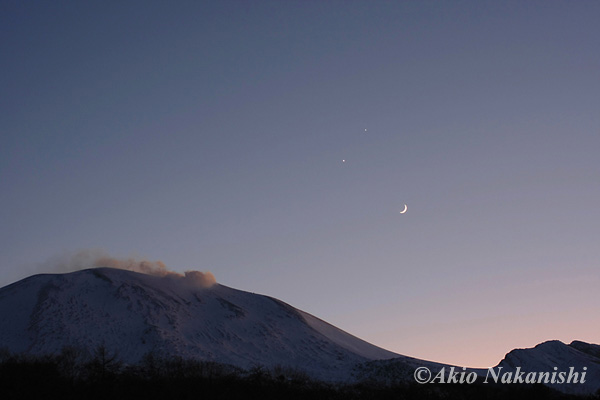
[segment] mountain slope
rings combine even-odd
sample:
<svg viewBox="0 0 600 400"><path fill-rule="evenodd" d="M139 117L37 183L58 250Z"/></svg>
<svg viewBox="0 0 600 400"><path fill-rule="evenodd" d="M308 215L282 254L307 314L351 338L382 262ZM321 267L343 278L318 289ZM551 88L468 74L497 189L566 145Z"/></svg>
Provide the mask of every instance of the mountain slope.
<svg viewBox="0 0 600 400"><path fill-rule="evenodd" d="M313 316L271 297L249 293L217 284L207 288L198 287L177 276L158 277L125 270L98 268L59 275L53 274L36 275L0 289L0 319L4 322L0 330L0 344L13 352L35 354L59 353L64 346L73 346L92 350L101 345L112 351L116 351L123 361L133 363L140 361L146 353L153 352L159 355L209 360L247 368L257 365L272 366L279 365L302 369L317 377L329 379L345 379L355 364L370 360L391 358L400 356L361 340Z"/></svg>

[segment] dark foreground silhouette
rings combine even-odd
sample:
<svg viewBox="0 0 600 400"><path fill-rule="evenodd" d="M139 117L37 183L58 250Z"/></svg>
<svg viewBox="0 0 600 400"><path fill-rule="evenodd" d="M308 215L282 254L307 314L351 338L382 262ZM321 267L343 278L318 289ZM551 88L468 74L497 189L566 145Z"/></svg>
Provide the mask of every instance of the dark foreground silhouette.
<svg viewBox="0 0 600 400"><path fill-rule="evenodd" d="M312 399L461 399L599 399L599 395L582 397L562 394L542 385L436 384L419 385L413 382L382 385L375 382L365 382L350 384L334 384L313 380L300 371L283 368L266 369L259 367L247 370L217 363L178 359L163 359L149 353L139 365L129 366L122 364L115 355L100 347L91 356L74 349L64 349L60 355L41 357L32 357L11 354L0 350L0 399L58 398L62 400L71 399L173 399Z"/></svg>

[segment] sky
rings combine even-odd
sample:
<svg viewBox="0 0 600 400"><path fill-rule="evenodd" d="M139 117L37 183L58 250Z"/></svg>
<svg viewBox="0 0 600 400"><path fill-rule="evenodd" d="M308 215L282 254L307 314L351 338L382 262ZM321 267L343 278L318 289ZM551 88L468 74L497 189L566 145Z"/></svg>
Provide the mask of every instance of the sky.
<svg viewBox="0 0 600 400"><path fill-rule="evenodd" d="M596 1L158 1L7 1L0 2L0 287L46 269L50 262L85 250L165 262L173 271L210 270L220 284L277 298L321 318L369 342L404 355L463 366L486 367L496 365L508 351L551 340L599 342L600 184L600 3Z"/></svg>

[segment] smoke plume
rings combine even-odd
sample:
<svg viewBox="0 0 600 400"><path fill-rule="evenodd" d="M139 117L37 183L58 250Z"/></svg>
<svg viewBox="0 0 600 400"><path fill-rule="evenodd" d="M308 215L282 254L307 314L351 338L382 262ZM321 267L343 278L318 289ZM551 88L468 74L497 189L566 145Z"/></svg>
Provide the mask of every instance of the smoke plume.
<svg viewBox="0 0 600 400"><path fill-rule="evenodd" d="M58 272L60 273L71 272L84 269L105 267L132 271L160 277L167 277L183 279L185 282L194 286L205 287L209 287L215 284L216 280L213 274L208 271L204 272L191 270L187 271L183 274L169 270L162 261L155 261L141 260L134 258L115 258L108 255L104 252L100 250L83 250L72 254L66 253L52 258L42 265L42 269L47 272Z"/></svg>

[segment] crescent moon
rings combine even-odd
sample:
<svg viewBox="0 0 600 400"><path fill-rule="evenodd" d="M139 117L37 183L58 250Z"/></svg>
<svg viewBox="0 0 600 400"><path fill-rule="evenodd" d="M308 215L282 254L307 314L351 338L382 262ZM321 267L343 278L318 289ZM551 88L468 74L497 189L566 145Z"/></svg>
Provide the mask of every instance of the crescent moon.
<svg viewBox="0 0 600 400"><path fill-rule="evenodd" d="M405 203L404 206L404 210L400 211L400 214L402 214L406 213L407 209L407 205Z"/></svg>

